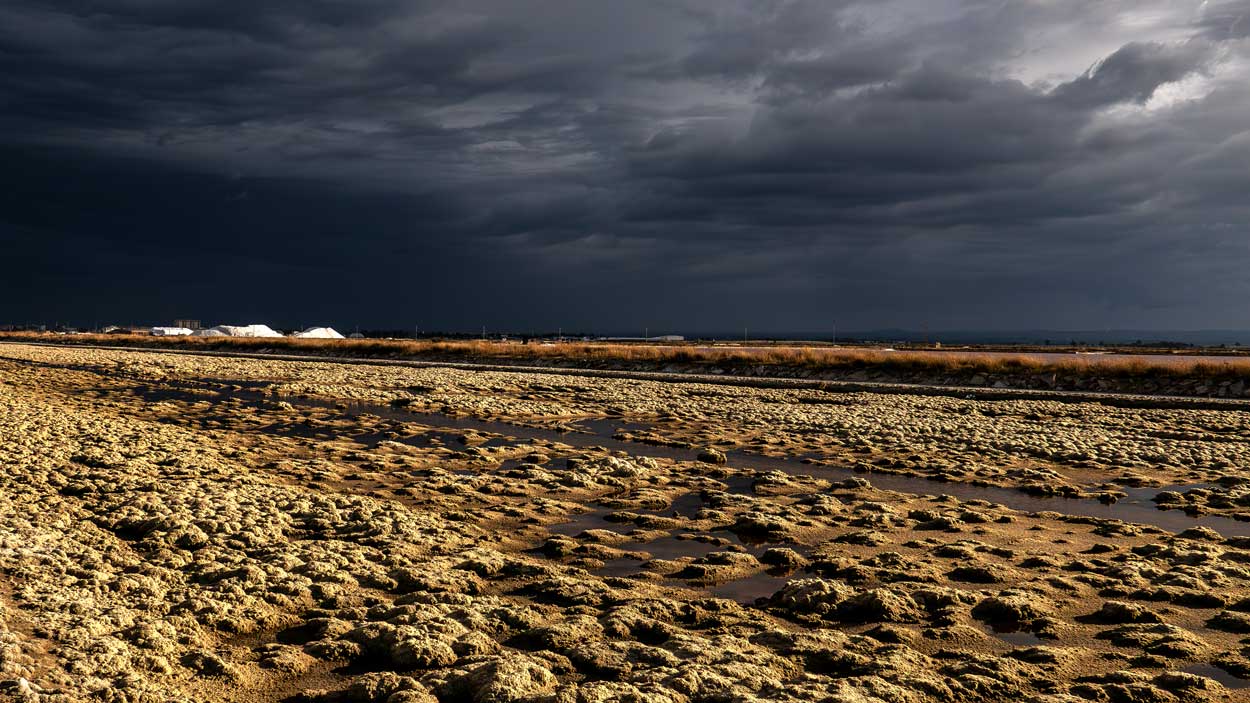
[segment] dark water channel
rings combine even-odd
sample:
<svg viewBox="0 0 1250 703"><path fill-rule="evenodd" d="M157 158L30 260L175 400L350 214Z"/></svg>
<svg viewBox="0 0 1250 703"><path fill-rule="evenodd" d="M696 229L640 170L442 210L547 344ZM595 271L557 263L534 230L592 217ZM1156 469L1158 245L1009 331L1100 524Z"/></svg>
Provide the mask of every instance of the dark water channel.
<svg viewBox="0 0 1250 703"><path fill-rule="evenodd" d="M744 452L728 451L726 468L746 470L777 471L794 476L810 476L837 482L858 476L867 478L879 489L922 495L949 495L964 501L981 500L1028 512L1052 511L1065 515L1115 520L1158 527L1169 532L1179 532L1195 526L1206 526L1227 537L1250 535L1250 525L1233 519L1217 516L1191 516L1176 510L1161 510L1150 500L1161 491L1183 491L1208 485L1163 486L1156 488L1122 488L1128 497L1113 504L1104 504L1092 499L1081 498L1033 496L1011 488L975 485L957 482L940 482L923 477L874 472L860 472L850 468L805 463L802 458L772 457ZM687 461L696 460L697 450L646 444L617 439L613 436L625 423L599 421L592 425L579 420L573 432L527 427L482 419L413 412L372 405L348 405L348 412L367 413L399 421L418 421L431 426L498 434L519 439L558 442L579 448L597 447L636 455ZM285 398L294 405L335 406L332 402Z"/></svg>
<svg viewBox="0 0 1250 703"><path fill-rule="evenodd" d="M1027 495L1017 489L932 480L924 477L875 472L861 472L848 467L808 464L802 458L772 457L740 451L726 451L726 468L746 470L777 471L794 476L807 476L834 481L866 476L876 488L918 495L949 495L964 501L981 500L1026 512L1052 511L1063 515L1113 520L1152 526L1174 533L1196 526L1209 527L1225 537L1250 535L1250 524L1220 516L1191 516L1177 510L1159 510L1151 500L1158 492L1208 486L1166 486L1155 488L1122 488L1128 497L1110 505L1092 499ZM638 443L613 437L620 428L640 429L640 425L610 418L578 420L571 431L521 426L504 422L415 411L371 403L266 394L253 389L193 393L177 389L143 387L144 398L213 401L231 398L250 404L284 401L296 407L334 410L348 417L370 415L400 423L417 422L430 426L450 439L459 435L446 433L471 431L506 436L514 440L556 442L579 448L599 448L636 455L687 461L696 461L697 450ZM510 443L508 439L494 439L495 447Z"/></svg>
<svg viewBox="0 0 1250 703"><path fill-rule="evenodd" d="M1112 504L1105 504L1092 499L1081 498L1032 496L1015 489L954 482L940 482L923 477L873 472L860 472L850 468L805 463L802 458L772 457L744 452L728 451L726 466L731 469L777 471L794 476L810 476L837 482L858 476L868 478L876 488L920 495L949 495L964 501L981 500L1026 512L1051 511L1066 515L1115 520L1153 526L1175 533L1196 526L1208 527L1226 537L1250 535L1250 525L1230 518L1215 516L1191 516L1176 510L1161 510L1150 500L1161 491L1185 491L1194 488L1210 488L1206 485L1165 486L1154 488L1122 488L1128 497ZM406 416L434 426L441 425L512 436L522 439L560 442L579 448L600 447L633 455L692 461L696 459L697 450L638 443L614 438L615 432L600 424L597 432L568 432L522 427L505 423L471 418L451 418L447 416L401 412L396 419Z"/></svg>

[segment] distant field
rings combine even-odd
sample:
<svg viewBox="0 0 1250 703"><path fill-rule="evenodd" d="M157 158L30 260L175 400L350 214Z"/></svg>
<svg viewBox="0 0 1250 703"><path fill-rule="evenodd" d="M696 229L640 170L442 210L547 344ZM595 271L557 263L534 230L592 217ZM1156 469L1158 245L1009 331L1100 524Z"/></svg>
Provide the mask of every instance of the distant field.
<svg viewBox="0 0 1250 703"><path fill-rule="evenodd" d="M245 352L271 351L358 358L521 362L525 360L575 365L631 364L646 365L688 365L711 368L738 369L749 367L797 368L816 371L877 370L905 373L960 374L1058 374L1123 378L1152 377L1250 378L1250 357L1201 354L1128 354L1124 353L1084 354L1033 351L903 350L786 345L754 346L714 346L587 342L533 343L482 341L328 340L284 338L156 337L133 335L61 335L22 333L0 333L0 340Z"/></svg>

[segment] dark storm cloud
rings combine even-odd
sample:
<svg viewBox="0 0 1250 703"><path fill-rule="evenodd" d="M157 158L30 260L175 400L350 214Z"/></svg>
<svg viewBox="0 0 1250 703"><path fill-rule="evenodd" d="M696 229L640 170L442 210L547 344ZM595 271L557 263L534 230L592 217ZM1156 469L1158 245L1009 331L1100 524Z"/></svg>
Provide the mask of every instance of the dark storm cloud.
<svg viewBox="0 0 1250 703"><path fill-rule="evenodd" d="M319 313L369 325L420 317L430 326L633 326L644 320L689 329L739 327L746 317L797 330L836 314L845 326L930 325L971 326L1250 326L1250 315L1227 302L1243 295L1250 211L1250 79L1246 2L1066 1L650 0L632 3L388 0L249 3L194 0L14 1L0 6L0 233L14 274L1 285L0 319L81 312L163 317L191 308L198 316L269 315L282 324ZM191 262L195 276L170 275Z"/></svg>
<svg viewBox="0 0 1250 703"><path fill-rule="evenodd" d="M838 10L849 3L839 2L764 2L752 7L742 8L730 3L717 10L705 11L698 16L703 28L692 37L693 48L679 60L680 69L688 75L701 77L746 78L771 69L804 62L800 56L852 35L852 30L841 22Z"/></svg>
<svg viewBox="0 0 1250 703"><path fill-rule="evenodd" d="M1142 104L1151 98L1159 87L1179 81L1192 74L1203 70L1211 58L1211 46L1204 42L1194 42L1173 46L1157 43L1129 43L1073 81L1063 85L1055 91L1055 97L1061 102L1075 106L1088 108L1128 101Z"/></svg>
<svg viewBox="0 0 1250 703"><path fill-rule="evenodd" d="M1250 36L1250 8L1244 0L1216 0L1204 3L1199 24L1204 29L1207 36L1217 40L1243 38Z"/></svg>

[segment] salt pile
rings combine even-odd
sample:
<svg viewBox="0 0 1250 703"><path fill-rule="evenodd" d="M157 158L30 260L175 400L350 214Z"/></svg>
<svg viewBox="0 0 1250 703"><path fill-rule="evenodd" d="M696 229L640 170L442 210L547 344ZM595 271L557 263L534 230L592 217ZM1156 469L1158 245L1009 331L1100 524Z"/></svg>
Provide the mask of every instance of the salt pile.
<svg viewBox="0 0 1250 703"><path fill-rule="evenodd" d="M209 337L220 337L224 336L237 337L278 338L285 336L264 324L251 324L246 326L224 325L219 325L215 327L199 331L196 336Z"/></svg>
<svg viewBox="0 0 1250 703"><path fill-rule="evenodd" d="M298 338L323 339L345 339L343 335L332 328L328 327L310 327L300 332L296 333L292 336Z"/></svg>

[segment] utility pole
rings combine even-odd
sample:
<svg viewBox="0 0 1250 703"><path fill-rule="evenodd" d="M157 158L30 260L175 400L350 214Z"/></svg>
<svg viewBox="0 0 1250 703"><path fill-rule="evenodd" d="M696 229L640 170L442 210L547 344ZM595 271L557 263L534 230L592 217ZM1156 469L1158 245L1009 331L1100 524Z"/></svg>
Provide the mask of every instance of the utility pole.
<svg viewBox="0 0 1250 703"><path fill-rule="evenodd" d="M482 327L482 340L485 341L486 339L486 328L484 324Z"/></svg>
<svg viewBox="0 0 1250 703"><path fill-rule="evenodd" d="M835 347L837 344L837 332L836 323L837 322L833 323L832 343Z"/></svg>
<svg viewBox="0 0 1250 703"><path fill-rule="evenodd" d="M745 326L744 329L744 344L748 342L748 330Z"/></svg>

